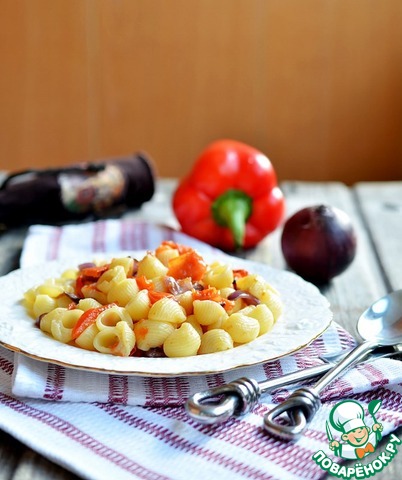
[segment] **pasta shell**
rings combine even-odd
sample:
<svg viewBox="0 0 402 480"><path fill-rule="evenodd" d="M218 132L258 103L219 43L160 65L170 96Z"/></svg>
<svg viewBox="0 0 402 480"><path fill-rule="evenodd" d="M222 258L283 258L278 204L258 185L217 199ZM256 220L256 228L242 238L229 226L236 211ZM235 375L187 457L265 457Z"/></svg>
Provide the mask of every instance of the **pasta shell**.
<svg viewBox="0 0 402 480"><path fill-rule="evenodd" d="M58 312L51 321L50 330L51 335L57 340L63 343L69 343L72 339L72 331L78 320L83 312L77 309L71 310L64 309L55 309L52 313L56 311Z"/></svg>
<svg viewBox="0 0 402 480"><path fill-rule="evenodd" d="M169 335L164 343L163 348L164 352L167 357L184 357L196 355L201 343L201 338L195 329L188 323L184 323L177 329L176 329Z"/></svg>
<svg viewBox="0 0 402 480"><path fill-rule="evenodd" d="M126 310L134 321L143 319L147 318L151 305L148 294L147 290L142 290L135 294L134 296L126 306Z"/></svg>
<svg viewBox="0 0 402 480"><path fill-rule="evenodd" d="M255 319L238 312L231 315L223 322L222 327L225 330L229 333L235 343L244 344L242 343L247 343L255 339L259 334L260 326L259 321Z"/></svg>
<svg viewBox="0 0 402 480"><path fill-rule="evenodd" d="M140 350L147 351L151 348L161 347L167 338L176 328L170 323L155 320L143 319L134 324L134 331L136 338L136 345Z"/></svg>
<svg viewBox="0 0 402 480"><path fill-rule="evenodd" d="M250 306L243 310L243 314L255 319L259 322L260 328L259 335L262 335L266 333L271 330L274 324L274 318L273 314L266 304L260 304L256 306Z"/></svg>
<svg viewBox="0 0 402 480"><path fill-rule="evenodd" d="M86 350L95 351L94 342L95 337L99 332L99 330L96 324L96 323L91 325L82 332L82 334L78 336L75 340L75 344L81 348L85 349Z"/></svg>
<svg viewBox="0 0 402 480"><path fill-rule="evenodd" d="M131 257L122 257L120 258L113 258L111 262L110 263L110 268L114 268L116 266L122 266L124 269L126 277L130 277L133 275L134 263L134 259Z"/></svg>
<svg viewBox="0 0 402 480"><path fill-rule="evenodd" d="M200 337L202 337L203 333L203 331L202 327L197 321L194 315L189 315L186 320L185 323L188 323L196 330Z"/></svg>
<svg viewBox="0 0 402 480"><path fill-rule="evenodd" d="M96 308L101 306L102 304L100 303L96 300L92 298L85 298L80 300L77 306L80 309L84 311L86 311L92 308Z"/></svg>
<svg viewBox="0 0 402 480"><path fill-rule="evenodd" d="M139 261L137 275L140 276L144 275L146 278L151 279L162 275L166 275L168 270L166 266L152 254L148 253L143 259Z"/></svg>
<svg viewBox="0 0 402 480"><path fill-rule="evenodd" d="M117 323L115 327L104 329L100 331L95 337L93 342L94 348L102 353L107 353L119 356L123 356L125 357L129 356L135 345L135 336L134 331L130 328L126 322L122 321Z"/></svg>
<svg viewBox="0 0 402 480"><path fill-rule="evenodd" d="M115 303L121 306L126 306L129 302L139 290L135 279L131 278L130 279L126 279L114 285L109 291L107 295L107 303Z"/></svg>
<svg viewBox="0 0 402 480"><path fill-rule="evenodd" d="M168 297L164 297L153 304L149 311L148 316L149 319L163 321L172 323L179 324L183 323L186 319L186 315L184 309L173 299Z"/></svg>
<svg viewBox="0 0 402 480"><path fill-rule="evenodd" d="M125 272L124 267L120 265L116 265L116 266L107 270L103 273L99 279L96 284L96 288L101 292L107 294L111 289L115 285L127 278Z"/></svg>
<svg viewBox="0 0 402 480"><path fill-rule="evenodd" d="M126 310L121 307L115 306L105 310L99 314L96 320L96 324L99 330L115 327L119 322L124 322L132 328L133 322L130 316Z"/></svg>
<svg viewBox="0 0 402 480"><path fill-rule="evenodd" d="M177 249L169 248L165 248L167 249L159 250L159 251L156 255L156 256L161 262L164 266L168 267L169 260L173 258L179 257L179 253Z"/></svg>
<svg viewBox="0 0 402 480"><path fill-rule="evenodd" d="M233 348L233 340L229 333L222 329L216 329L205 332L201 339L201 344L198 353L201 354L205 354L218 352L228 350Z"/></svg>
<svg viewBox="0 0 402 480"><path fill-rule="evenodd" d="M209 267L209 268L204 276L203 281L208 285L220 289L232 286L234 277L232 268L227 264L220 262L213 262Z"/></svg>
<svg viewBox="0 0 402 480"><path fill-rule="evenodd" d="M195 300L193 303L195 317L199 324L204 326L213 324L213 323L221 321L227 318L228 315L223 307L218 303L214 301L210 300Z"/></svg>
<svg viewBox="0 0 402 480"><path fill-rule="evenodd" d="M40 294L36 296L36 297L32 308L34 316L37 318L45 313L47 313L56 308L56 300L48 295L44 294Z"/></svg>

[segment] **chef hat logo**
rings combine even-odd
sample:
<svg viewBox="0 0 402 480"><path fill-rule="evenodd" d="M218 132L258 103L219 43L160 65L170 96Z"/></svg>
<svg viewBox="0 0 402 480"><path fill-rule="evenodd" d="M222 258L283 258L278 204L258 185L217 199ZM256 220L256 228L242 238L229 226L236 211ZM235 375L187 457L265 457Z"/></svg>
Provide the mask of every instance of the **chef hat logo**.
<svg viewBox="0 0 402 480"><path fill-rule="evenodd" d="M362 406L357 402L352 400L348 400L339 403L333 408L330 414L330 421L333 427L337 430L346 434L355 429L358 428L366 427L364 420L364 410Z"/></svg>

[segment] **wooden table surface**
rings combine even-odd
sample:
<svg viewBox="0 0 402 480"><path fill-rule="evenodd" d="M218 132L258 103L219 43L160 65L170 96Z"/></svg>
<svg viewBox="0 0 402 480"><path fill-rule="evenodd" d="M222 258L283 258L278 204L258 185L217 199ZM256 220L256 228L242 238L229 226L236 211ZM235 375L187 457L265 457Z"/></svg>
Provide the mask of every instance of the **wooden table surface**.
<svg viewBox="0 0 402 480"><path fill-rule="evenodd" d="M339 207L350 215L357 231L358 241L357 255L352 265L342 274L321 290L330 302L334 315L334 320L356 336L354 326L359 315L375 300L389 291L402 288L402 182L372 183L361 183L349 188L339 183L313 183L287 182L282 185L287 201L287 215L305 206L323 203ZM73 479L77 477L59 466L53 464L26 447L10 435L0 431L0 480L12 479L17 480L50 480ZM176 183L172 180L165 179L158 182L157 190L152 200L136 211L125 213L125 217L146 219L150 221L166 223L173 226L177 225L170 206L170 197ZM19 257L27 230L24 226L0 234L0 276L18 267ZM280 248L280 229L267 238L256 248L244 253L244 257L269 264L278 268L286 268L283 259ZM402 454L396 456L383 472L376 473L375 479L380 480L395 478L401 478ZM402 427L395 433L402 439Z"/></svg>

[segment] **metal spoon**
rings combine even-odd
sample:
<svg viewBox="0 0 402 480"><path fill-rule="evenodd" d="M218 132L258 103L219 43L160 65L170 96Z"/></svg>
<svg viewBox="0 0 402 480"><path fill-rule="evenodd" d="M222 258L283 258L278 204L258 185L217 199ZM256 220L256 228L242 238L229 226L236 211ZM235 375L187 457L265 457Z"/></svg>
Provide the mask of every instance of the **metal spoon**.
<svg viewBox="0 0 402 480"><path fill-rule="evenodd" d="M402 342L402 290L397 290L381 298L372 304L360 317L357 324L357 332L364 341L351 352L347 357L328 372L311 388L301 388L297 390L285 401L266 414L264 418L264 427L266 431L275 436L287 440L295 440L301 435L321 406L320 393L325 388L335 379L349 367L362 359L379 346L391 346ZM277 422L276 418L282 416L282 422ZM284 420L288 420L288 424L284 424Z"/></svg>

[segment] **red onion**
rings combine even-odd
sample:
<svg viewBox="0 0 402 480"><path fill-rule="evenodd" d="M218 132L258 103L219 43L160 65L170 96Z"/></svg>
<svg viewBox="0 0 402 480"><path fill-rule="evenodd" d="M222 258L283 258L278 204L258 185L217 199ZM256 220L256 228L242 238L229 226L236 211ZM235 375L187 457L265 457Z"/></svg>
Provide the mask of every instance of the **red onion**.
<svg viewBox="0 0 402 480"><path fill-rule="evenodd" d="M227 300L235 300L239 298L243 299L247 305L258 305L260 302L260 300L249 292L242 290L236 290L230 294L227 298L229 299Z"/></svg>
<svg viewBox="0 0 402 480"><path fill-rule="evenodd" d="M81 298L76 295L77 294L71 293L65 291L60 295L65 295L73 302L77 304L78 304L81 299Z"/></svg>
<svg viewBox="0 0 402 480"><path fill-rule="evenodd" d="M91 262L85 262L87 263L83 263L79 265L78 264L78 268L80 271L85 269L87 268L91 268L96 266L95 263Z"/></svg>
<svg viewBox="0 0 402 480"><path fill-rule="evenodd" d="M356 251L356 235L349 216L343 211L334 207L323 205L318 205L305 208L297 212L286 221L283 229L281 241L282 251L288 266L303 278L316 284L324 284L344 271L354 259Z"/></svg>

